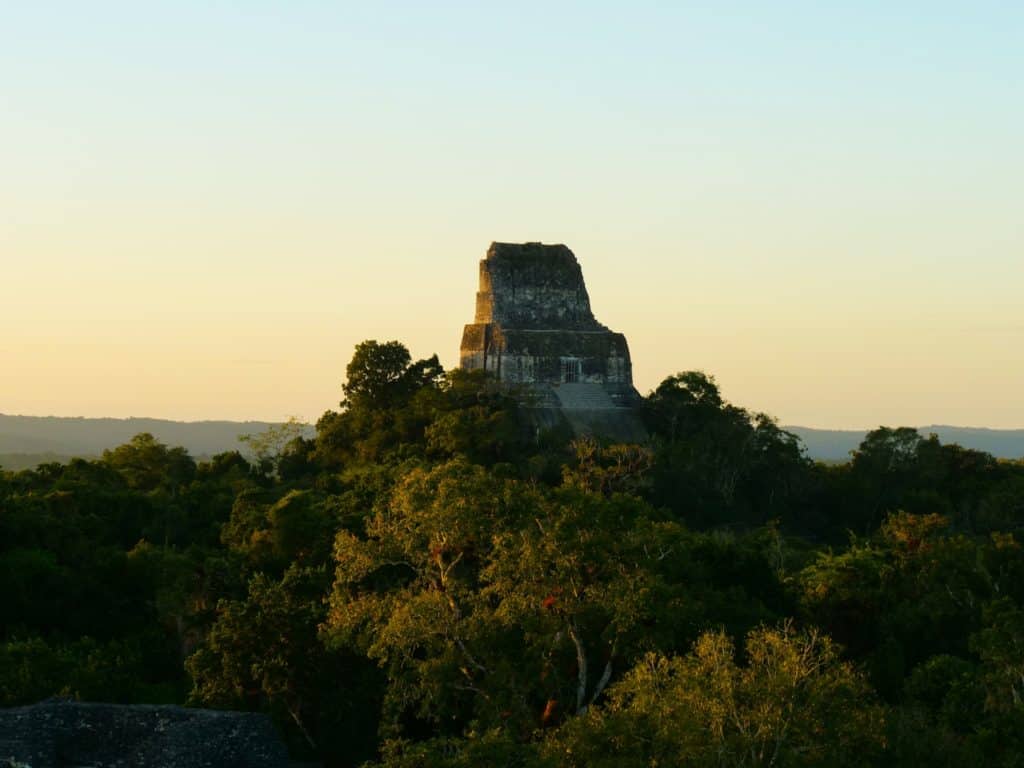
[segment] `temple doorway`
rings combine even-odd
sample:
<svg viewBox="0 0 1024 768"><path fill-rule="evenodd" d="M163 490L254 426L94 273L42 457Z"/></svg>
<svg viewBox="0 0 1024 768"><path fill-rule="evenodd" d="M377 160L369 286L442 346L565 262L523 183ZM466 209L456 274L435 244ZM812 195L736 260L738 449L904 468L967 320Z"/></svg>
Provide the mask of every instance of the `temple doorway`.
<svg viewBox="0 0 1024 768"><path fill-rule="evenodd" d="M582 377L582 362L579 358L563 357L561 360L561 381L564 383L572 383L580 381Z"/></svg>

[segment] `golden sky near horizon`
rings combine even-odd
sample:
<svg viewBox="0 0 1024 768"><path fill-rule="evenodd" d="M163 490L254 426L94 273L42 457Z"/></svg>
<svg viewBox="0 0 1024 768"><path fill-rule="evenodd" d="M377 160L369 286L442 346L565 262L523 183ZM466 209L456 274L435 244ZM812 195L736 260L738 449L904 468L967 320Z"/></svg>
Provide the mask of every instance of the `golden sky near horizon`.
<svg viewBox="0 0 1024 768"><path fill-rule="evenodd" d="M436 352L447 367L456 363L462 325L472 321L478 262L491 240L565 242L581 261L596 318L629 338L637 387L644 394L670 373L697 368L715 375L730 401L805 426L867 428L883 424L1024 427L1024 154L1021 150L1022 13L984 4L965 16L941 4L926 17L868 3L858 12L791 4L801 23L749 6L726 18L690 7L546 11L541 5L497 12L440 6L429 16L406 5L400 22L384 10L255 4L253 13L184 2L152 12L103 2L91 11L20 9L0 12L0 206L0 414L311 420L338 402L346 363L356 342L401 339L418 358Z"/></svg>

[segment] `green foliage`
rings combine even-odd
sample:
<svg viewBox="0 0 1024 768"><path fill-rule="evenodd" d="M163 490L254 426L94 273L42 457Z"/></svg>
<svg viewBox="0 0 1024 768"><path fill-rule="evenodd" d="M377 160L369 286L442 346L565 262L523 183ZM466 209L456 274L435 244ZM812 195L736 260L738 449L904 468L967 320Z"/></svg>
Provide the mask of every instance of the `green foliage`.
<svg viewBox="0 0 1024 768"><path fill-rule="evenodd" d="M0 645L0 706L11 706L59 695L82 699L118 702L146 701L160 704L181 695L174 686L160 681L151 682L154 659L150 649L144 646L154 638L137 637L100 643L89 636L66 642L48 642L39 636L22 640L11 640Z"/></svg>
<svg viewBox="0 0 1024 768"><path fill-rule="evenodd" d="M331 652L317 638L317 628L324 617L323 593L329 580L325 568L303 568L293 564L278 581L258 572L249 582L245 598L221 601L217 608L217 617L201 648L189 658L186 667L193 680L191 703L222 708L240 707L269 710L282 715L302 738L294 745L298 752L307 756L344 750L350 758L373 756L376 702L372 700L376 681L368 666L342 654Z"/></svg>
<svg viewBox="0 0 1024 768"><path fill-rule="evenodd" d="M738 664L732 640L722 631L701 634L687 656L667 657L653 652L644 657L610 690L608 703L565 725L546 745L547 751L564 766L648 766L652 765L737 766L875 766L884 748L884 710L873 701L866 681L847 663L840 659L837 647L814 631L798 632L787 622L776 628L759 627L746 634L744 662Z"/></svg>
<svg viewBox="0 0 1024 768"><path fill-rule="evenodd" d="M281 471L283 465L294 472L295 457L303 455L305 447L304 435L307 425L291 416L285 423L272 426L263 432L256 434L244 434L239 436L239 441L247 445L256 457L257 465L264 474L275 475Z"/></svg>
<svg viewBox="0 0 1024 768"><path fill-rule="evenodd" d="M102 461L117 471L129 487L145 491L164 490L173 495L193 478L196 468L195 463L183 448L169 448L156 440L151 434L143 433L136 436L128 443L112 450L104 451Z"/></svg>
<svg viewBox="0 0 1024 768"><path fill-rule="evenodd" d="M1024 463L1004 462L900 428L872 431L846 465L815 465L771 418L728 404L712 377L692 371L667 378L642 405L652 439L646 445L621 445L525 428L519 399L479 372L443 371L436 358L414 361L401 343L367 341L355 349L340 411L324 413L311 440L296 422L248 439L253 462L234 451L200 463L144 434L92 461L78 459L0 476L0 705L20 704L55 694L122 702L170 702L265 711L274 716L296 758L340 767L374 761L384 766L959 765L1020 766L1024 760L1024 547Z"/></svg>
<svg viewBox="0 0 1024 768"><path fill-rule="evenodd" d="M971 638L971 648L980 658L982 666L982 678L986 693L985 708L990 711L1024 713L1024 611L1010 599L1005 597L993 600L984 609L984 628Z"/></svg>
<svg viewBox="0 0 1024 768"><path fill-rule="evenodd" d="M444 372L436 356L413 363L407 349L400 342L390 341L382 344L370 339L357 345L352 359L346 369L347 380L343 388L346 398L343 407L377 409L395 405L407 398L418 389L435 383Z"/></svg>
<svg viewBox="0 0 1024 768"><path fill-rule="evenodd" d="M720 555L721 543L691 534L633 497L589 492L568 487L546 491L518 480L499 478L459 459L429 470L411 470L366 524L365 534L339 532L335 543L336 576L324 635L332 647L353 649L377 661L386 674L385 733L395 738L423 730L449 730L453 721L488 730L501 727L524 733L586 711L599 699L616 671L652 648L685 648L701 625L726 622L746 628L771 612L731 579L701 568ZM772 579L767 562L757 575ZM733 551L731 565L743 563Z"/></svg>
<svg viewBox="0 0 1024 768"><path fill-rule="evenodd" d="M701 372L688 372L667 378L647 399L644 405L645 418L657 445L651 500L668 507L694 527L712 527L723 524L755 526L780 518L795 526L802 517L800 493L810 480L810 463L802 454L796 436L781 430L767 414L753 415L724 401L713 378Z"/></svg>

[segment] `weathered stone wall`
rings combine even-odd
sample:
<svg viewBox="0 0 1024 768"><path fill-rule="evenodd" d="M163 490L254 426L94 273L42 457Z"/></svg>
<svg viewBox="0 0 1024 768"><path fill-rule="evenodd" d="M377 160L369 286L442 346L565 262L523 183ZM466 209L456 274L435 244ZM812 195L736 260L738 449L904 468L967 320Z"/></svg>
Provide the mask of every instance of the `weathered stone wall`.
<svg viewBox="0 0 1024 768"><path fill-rule="evenodd" d="M480 284L477 300L475 323L497 323L506 328L547 330L554 329L605 330L594 318L580 267L573 253L564 245L492 243L485 259L480 262Z"/></svg>
<svg viewBox="0 0 1024 768"><path fill-rule="evenodd" d="M72 767L107 768L288 768L288 753L267 717L259 714L192 709L170 706L129 706L50 700L35 705L0 710L0 758L36 768L67 768Z"/></svg>
<svg viewBox="0 0 1024 768"><path fill-rule="evenodd" d="M473 324L465 327L461 349L461 367L468 369L485 369L501 380L513 384L558 383L563 381L563 363L577 361L576 381L632 386L632 372L627 342L622 334L613 332L514 330L507 330L495 324Z"/></svg>

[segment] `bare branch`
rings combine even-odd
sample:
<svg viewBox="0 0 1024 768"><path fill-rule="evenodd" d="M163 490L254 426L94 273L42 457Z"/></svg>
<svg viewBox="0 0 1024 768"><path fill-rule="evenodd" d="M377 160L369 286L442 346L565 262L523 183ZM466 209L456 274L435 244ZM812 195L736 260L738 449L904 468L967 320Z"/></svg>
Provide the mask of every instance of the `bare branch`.
<svg viewBox="0 0 1024 768"><path fill-rule="evenodd" d="M613 669L612 664L612 659L610 656L598 681L589 701L588 706L592 706L608 684L611 678Z"/></svg>
<svg viewBox="0 0 1024 768"><path fill-rule="evenodd" d="M574 623L570 621L568 625L568 633L574 644L577 653L578 673L578 680L576 714L582 714L585 712L587 707L585 702L588 672L587 665L587 660L584 648Z"/></svg>
<svg viewBox="0 0 1024 768"><path fill-rule="evenodd" d="M457 690L475 693L480 696L485 700L489 702L491 699L489 695L484 691L476 686L467 684L465 685L453 684L453 689Z"/></svg>
<svg viewBox="0 0 1024 768"><path fill-rule="evenodd" d="M443 585L447 584L448 577L451 571L461 560L463 558L464 552L460 552L447 566L441 568L441 581Z"/></svg>
<svg viewBox="0 0 1024 768"><path fill-rule="evenodd" d="M307 729L301 718L299 711L299 705L286 700L285 704L286 709L298 728L300 732L310 746L315 750L318 748L316 743Z"/></svg>
<svg viewBox="0 0 1024 768"><path fill-rule="evenodd" d="M455 641L465 657L473 667L482 672L487 673L489 670L475 659L473 655L468 650L461 639L456 637Z"/></svg>

